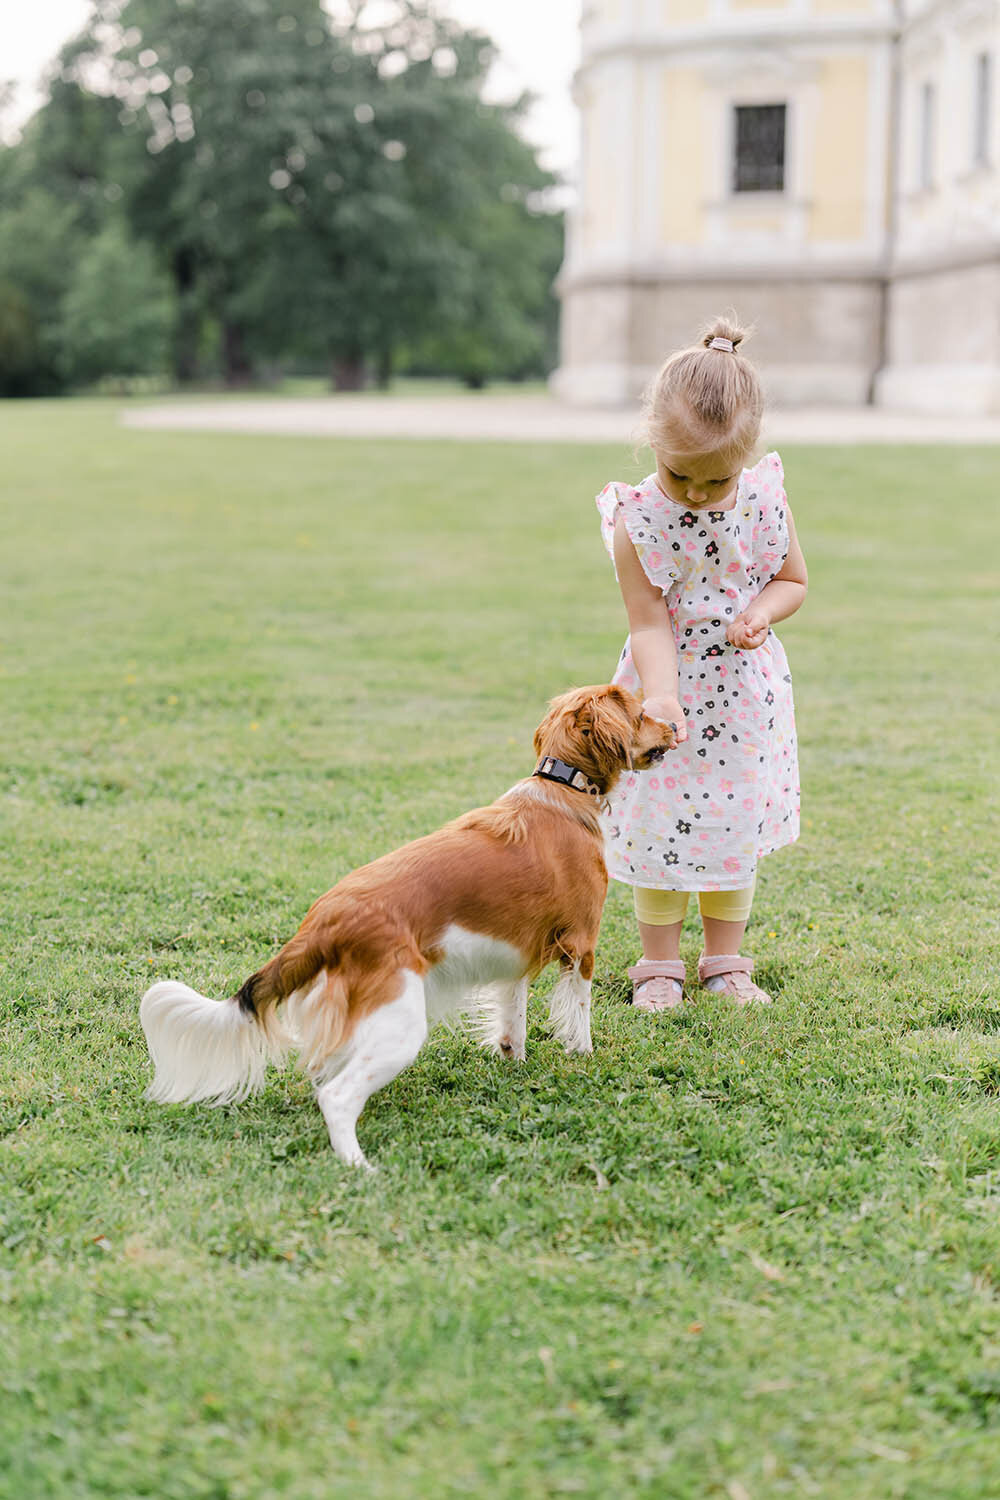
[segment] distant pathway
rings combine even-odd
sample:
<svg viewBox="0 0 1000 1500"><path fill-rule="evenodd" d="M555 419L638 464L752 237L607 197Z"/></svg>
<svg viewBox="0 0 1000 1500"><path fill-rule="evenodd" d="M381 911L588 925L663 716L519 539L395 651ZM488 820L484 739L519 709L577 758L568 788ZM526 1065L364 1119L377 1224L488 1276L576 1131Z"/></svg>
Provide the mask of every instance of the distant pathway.
<svg viewBox="0 0 1000 1500"><path fill-rule="evenodd" d="M411 438L509 442L636 443L636 413L630 409L589 409L567 406L546 395L484 394L421 396L334 395L314 398L246 397L183 398L150 405L122 407L121 424L135 428L353 438ZM1000 443L1000 416L973 418L894 413L868 408L806 409L768 413L764 432L769 443Z"/></svg>

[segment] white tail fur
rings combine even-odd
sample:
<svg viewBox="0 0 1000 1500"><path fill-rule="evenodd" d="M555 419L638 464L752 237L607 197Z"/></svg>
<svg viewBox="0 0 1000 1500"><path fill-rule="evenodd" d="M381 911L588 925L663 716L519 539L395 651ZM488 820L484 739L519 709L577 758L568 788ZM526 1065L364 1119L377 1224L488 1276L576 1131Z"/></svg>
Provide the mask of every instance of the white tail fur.
<svg viewBox="0 0 1000 1500"><path fill-rule="evenodd" d="M273 1013L265 1026L245 1014L234 1000L217 1002L176 981L163 981L153 985L143 996L139 1013L156 1073L146 1097L164 1103L204 1101L214 1105L240 1101L263 1086L268 1063L283 1064L286 1040L275 1026Z"/></svg>

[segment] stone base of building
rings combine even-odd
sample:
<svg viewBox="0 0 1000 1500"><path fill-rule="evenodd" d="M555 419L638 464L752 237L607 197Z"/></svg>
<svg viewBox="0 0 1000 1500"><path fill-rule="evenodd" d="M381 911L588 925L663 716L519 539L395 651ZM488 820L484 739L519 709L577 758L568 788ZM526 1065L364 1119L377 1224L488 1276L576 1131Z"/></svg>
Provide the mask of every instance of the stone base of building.
<svg viewBox="0 0 1000 1500"><path fill-rule="evenodd" d="M767 404L783 408L832 406L854 407L870 402L872 375L867 367L840 365L768 365L762 372ZM571 405L585 407L637 406L643 391L656 371L655 366L595 365L580 367L559 367L549 377L549 387L555 396Z"/></svg>
<svg viewBox="0 0 1000 1500"><path fill-rule="evenodd" d="M563 362L550 379L553 392L571 404L598 406L635 403L667 354L694 342L701 327L715 316L733 310L740 322L755 329L745 351L759 369L769 401L781 406L856 405L869 402L878 361L883 292L878 277L838 278L798 275L785 279L688 277L658 281L652 276L620 281L566 277L561 289L563 302Z"/></svg>
<svg viewBox="0 0 1000 1500"><path fill-rule="evenodd" d="M987 416L1000 414L1000 364L991 368L975 365L926 364L917 366L886 366L875 379L875 404L889 410L948 415Z"/></svg>
<svg viewBox="0 0 1000 1500"><path fill-rule="evenodd" d="M1000 349L996 346L1000 324L1000 256L995 249L983 259L958 265L902 266L895 270L888 292L888 361L875 380L875 403L890 409L978 416L1000 414Z"/></svg>

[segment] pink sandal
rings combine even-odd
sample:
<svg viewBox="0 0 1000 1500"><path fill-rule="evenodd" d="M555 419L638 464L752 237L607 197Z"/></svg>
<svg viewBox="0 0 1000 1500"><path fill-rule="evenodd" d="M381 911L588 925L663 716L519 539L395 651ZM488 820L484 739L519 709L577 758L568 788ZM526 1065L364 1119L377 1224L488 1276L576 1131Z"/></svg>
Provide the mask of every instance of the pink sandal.
<svg viewBox="0 0 1000 1500"><path fill-rule="evenodd" d="M628 977L633 980L632 1006L646 1012L657 1012L680 1008L684 1002L683 986L686 975L685 963L681 960L658 960L642 959L627 970Z"/></svg>
<svg viewBox="0 0 1000 1500"><path fill-rule="evenodd" d="M729 996L740 1006L755 1004L771 1005L771 997L752 982L753 960L736 955L702 955L698 963L699 982L711 991Z"/></svg>

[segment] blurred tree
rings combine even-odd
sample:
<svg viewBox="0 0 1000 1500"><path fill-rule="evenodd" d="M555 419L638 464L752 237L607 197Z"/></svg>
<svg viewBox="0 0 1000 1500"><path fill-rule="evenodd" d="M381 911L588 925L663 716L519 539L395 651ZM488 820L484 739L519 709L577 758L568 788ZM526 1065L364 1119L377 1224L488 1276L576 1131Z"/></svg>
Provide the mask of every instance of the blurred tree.
<svg viewBox="0 0 1000 1500"><path fill-rule="evenodd" d="M0 150L0 359L0 393L34 394L59 390L77 373L78 362L67 342L68 327L80 328L79 321L66 325L64 303L96 236L100 235L124 192L117 178L115 160L122 146L116 101L82 90L72 76L72 62L87 43L79 41L67 45L51 72L48 103L31 118L18 145ZM104 290L105 301L113 307L118 288L112 280Z"/></svg>
<svg viewBox="0 0 1000 1500"><path fill-rule="evenodd" d="M43 362L39 345L39 330L36 318L26 296L16 285L6 280L0 280L0 396L14 396L44 393L47 384L43 376Z"/></svg>
<svg viewBox="0 0 1000 1500"><path fill-rule="evenodd" d="M339 384L359 383L366 355L385 381L400 347L446 347L436 335L451 329L454 345L496 343L490 355L475 361L482 376L504 368L515 344L521 361L534 337L539 369L545 340L527 326L547 297L557 266L545 252L559 218L541 212L543 192L553 184L515 129L522 106L489 106L481 100L482 84L495 52L485 35L466 31L416 5L378 6L379 24L368 24L369 5L341 8L342 42L350 44L333 65L350 108L328 109L314 132L321 149L303 162L286 193L300 205L310 232L290 240L282 263L302 265L296 283L309 287L307 339L320 327L341 332L332 351ZM518 294L535 277L527 301Z"/></svg>
<svg viewBox="0 0 1000 1500"><path fill-rule="evenodd" d="M74 268L72 279L63 300L60 351L69 379L75 383L85 383L109 374L124 377L167 370L170 335L174 310L169 281L146 244L134 242L122 220L115 220L89 241Z"/></svg>
<svg viewBox="0 0 1000 1500"><path fill-rule="evenodd" d="M503 257L492 242L533 232L523 201L552 182L514 131L517 111L483 104L479 94L493 51L487 38L434 13L416 0L344 3L329 15L318 0L202 0L196 5L159 0L96 0L89 49L78 53L63 74L84 81L103 74L117 98L123 130L145 138L146 159L127 192L133 227L157 244L173 275L181 318L174 365L180 378L192 373L198 325L209 314L220 324L225 375L231 385L250 379L254 357L290 352L329 359L336 385L360 385L371 361L386 375L395 350L441 325L480 319L480 308L503 303L506 314L487 325L501 339L488 367L504 364L503 348L518 344L521 359L532 341L523 319L536 311L520 305L517 289L549 263L536 247L527 247L518 270L490 292L476 277L494 282Z"/></svg>
<svg viewBox="0 0 1000 1500"><path fill-rule="evenodd" d="M61 204L74 210L74 222L82 234L96 234L103 226L107 205L120 199L123 190L117 180L116 159L120 151L120 130L117 101L83 90L73 78L73 60L86 44L82 39L68 43L53 66L48 84L48 102L26 124L21 143L15 155L17 180L23 187L40 186Z"/></svg>
<svg viewBox="0 0 1000 1500"><path fill-rule="evenodd" d="M30 185L12 202L6 195L0 219L0 395L42 394L57 391L65 381L60 361L61 308L74 258L82 252L87 240L79 228L76 210L39 186ZM0 174L11 186L14 174L8 171Z"/></svg>
<svg viewBox="0 0 1000 1500"><path fill-rule="evenodd" d="M70 62L68 70L81 88L97 81L114 96L121 133L137 150L120 155L126 206L134 231L154 245L173 281L178 313L173 357L178 378L195 376L202 327L208 318L219 327L223 367L228 384L243 384L250 378L253 354L265 351L270 309L254 305L246 293L260 262L271 253L277 195L270 177L316 105L322 76L329 66L328 28L317 0L202 0L196 5L167 0L97 0L85 45Z"/></svg>
<svg viewBox="0 0 1000 1500"><path fill-rule="evenodd" d="M519 379L548 372L557 359L558 305L553 286L563 255L563 216L547 211L539 199L541 186L534 163L522 142L505 129L495 131L484 144L495 152L488 179L493 191L482 193L477 212L465 224L465 242L455 278L433 331L415 344L413 364L455 374L476 389L495 377Z"/></svg>
<svg viewBox="0 0 1000 1500"><path fill-rule="evenodd" d="M117 346L99 302L99 273L119 275L127 249L122 223L152 248L172 287L174 372L181 381L197 375L207 327L216 329L226 382L246 383L258 361L290 355L328 362L335 384L355 387L373 367L386 380L399 349L418 349L473 381L544 366L559 221L543 207L550 179L516 131L518 108L485 105L480 94L493 51L487 38L435 14L423 0L330 0L330 12L314 0L95 0L91 20L82 35L64 49L52 75L50 101L30 124L18 153L13 213L40 213L38 190L65 234L100 241L79 276L65 253L50 311L41 319L36 295L8 270L7 279L28 302L40 347L49 347L51 326L83 344L62 367L92 373L114 348L134 351L135 305L123 320ZM161 330L164 300L146 260L129 287L150 283L152 324ZM86 309L96 318L94 338L86 338ZM23 327L10 302L9 328ZM65 318L58 310L73 283Z"/></svg>

